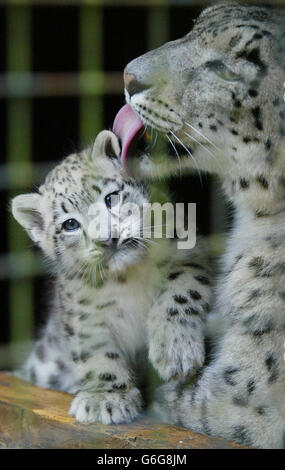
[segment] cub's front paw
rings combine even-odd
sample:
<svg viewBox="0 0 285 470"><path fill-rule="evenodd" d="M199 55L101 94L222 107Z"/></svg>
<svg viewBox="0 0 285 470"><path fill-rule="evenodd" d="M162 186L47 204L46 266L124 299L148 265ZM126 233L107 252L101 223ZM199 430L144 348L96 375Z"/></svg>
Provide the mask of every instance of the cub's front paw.
<svg viewBox="0 0 285 470"><path fill-rule="evenodd" d="M141 394L137 388L131 388L128 392L110 393L94 391L81 391L76 395L71 404L69 414L75 416L76 420L80 422L85 422L89 423L99 421L105 424L116 424L130 422L138 416L142 406Z"/></svg>
<svg viewBox="0 0 285 470"><path fill-rule="evenodd" d="M193 375L204 363L205 355L204 337L201 331L194 336L186 331L176 335L166 327L164 331L156 332L151 339L149 349L149 358L155 368L163 380L178 379Z"/></svg>

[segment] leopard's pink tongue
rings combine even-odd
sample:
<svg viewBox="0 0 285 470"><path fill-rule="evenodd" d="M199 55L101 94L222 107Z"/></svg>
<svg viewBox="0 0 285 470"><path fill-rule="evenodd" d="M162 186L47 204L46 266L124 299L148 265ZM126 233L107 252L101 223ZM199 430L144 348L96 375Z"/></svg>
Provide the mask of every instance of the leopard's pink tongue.
<svg viewBox="0 0 285 470"><path fill-rule="evenodd" d="M139 132L144 126L140 119L132 109L130 105L126 104L120 110L116 116L113 125L113 132L120 138L122 146L122 155L121 153L122 163L127 171L127 158L134 149L133 143L135 143L135 138Z"/></svg>

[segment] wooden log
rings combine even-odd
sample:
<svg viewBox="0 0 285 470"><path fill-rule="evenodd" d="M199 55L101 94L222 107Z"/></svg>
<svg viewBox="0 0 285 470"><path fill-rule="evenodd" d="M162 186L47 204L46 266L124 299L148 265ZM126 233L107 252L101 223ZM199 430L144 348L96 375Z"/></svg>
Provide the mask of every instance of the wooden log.
<svg viewBox="0 0 285 470"><path fill-rule="evenodd" d="M17 448L42 448L49 449L53 448L62 449L68 448L77 449L83 448L104 449L232 449L242 448L237 444L232 443L220 438L205 436L181 427L154 422L149 418L141 418L130 424L106 426L100 423L86 424L77 423L68 413L72 396L66 393L37 387L6 373L0 373L0 447Z"/></svg>

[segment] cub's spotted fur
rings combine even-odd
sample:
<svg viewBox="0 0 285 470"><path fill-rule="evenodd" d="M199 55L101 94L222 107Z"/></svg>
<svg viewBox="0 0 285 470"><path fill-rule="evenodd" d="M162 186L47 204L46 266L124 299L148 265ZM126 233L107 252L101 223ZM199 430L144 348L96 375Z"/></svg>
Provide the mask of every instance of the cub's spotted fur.
<svg viewBox="0 0 285 470"><path fill-rule="evenodd" d="M104 423L118 423L135 418L141 409L142 401L137 378L143 374L148 351L150 360L163 379L186 376L195 372L204 362L204 345L203 324L210 300L210 286L204 257L196 247L190 255L177 249L175 241L157 239L153 246L141 237L140 230L130 238L129 229L139 221L125 209L127 203L136 203L140 207L150 199L144 186L124 174L120 164L118 139L111 132L103 131L97 138L93 148L68 157L51 171L37 193L22 195L15 198L12 205L13 215L40 247L53 267L55 280L53 302L50 318L20 374L24 378L40 386L55 388L76 394L69 411L78 421L89 422L100 420ZM120 220L115 238L111 238L110 231L105 239L92 238L88 229L90 220L90 204L102 202L103 214L92 213L92 222L104 224L104 215L109 215L115 225L118 220L118 207Z"/></svg>
<svg viewBox="0 0 285 470"><path fill-rule="evenodd" d="M195 384L185 386L170 384L159 397L161 412L168 414L168 418L203 433L220 435L248 445L263 447L285 448L285 374L284 351L285 329L285 109L284 99L285 63L285 12L271 9L223 4L205 10L196 22L192 31L183 38L169 43L134 60L126 67L125 76L127 101L139 115L145 124L153 127L171 139L173 145L184 146L184 155L176 162L164 160L159 166L149 155L137 156L134 170L141 174L159 175L181 168L199 168L219 175L226 193L236 208L236 220L223 261L224 272L218 285L215 312L208 324L209 333L215 345L215 354Z"/></svg>

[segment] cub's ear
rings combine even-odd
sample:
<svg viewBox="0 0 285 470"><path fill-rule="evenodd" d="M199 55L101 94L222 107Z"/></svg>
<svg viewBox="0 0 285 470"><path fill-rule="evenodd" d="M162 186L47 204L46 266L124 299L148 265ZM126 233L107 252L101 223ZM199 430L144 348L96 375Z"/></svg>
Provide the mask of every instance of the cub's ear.
<svg viewBox="0 0 285 470"><path fill-rule="evenodd" d="M12 200L12 214L19 224L23 226L28 233L30 237L35 243L39 243L42 237L43 227L43 220L42 216L40 212L39 204L41 195L34 193L30 193L17 196Z"/></svg>
<svg viewBox="0 0 285 470"><path fill-rule="evenodd" d="M92 158L95 159L97 155L106 156L110 158L119 158L121 153L120 144L118 139L114 133L110 131L104 130L99 133L95 140L92 152Z"/></svg>

